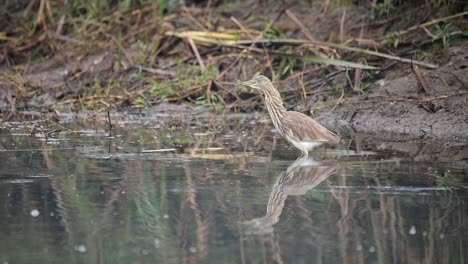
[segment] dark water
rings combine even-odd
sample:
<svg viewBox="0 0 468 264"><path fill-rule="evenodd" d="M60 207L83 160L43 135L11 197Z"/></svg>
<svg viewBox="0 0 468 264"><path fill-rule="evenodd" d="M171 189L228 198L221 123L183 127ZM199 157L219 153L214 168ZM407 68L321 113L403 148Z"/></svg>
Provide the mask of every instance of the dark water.
<svg viewBox="0 0 468 264"><path fill-rule="evenodd" d="M171 130L162 132L159 125L125 125L115 129L111 138L104 130L76 130L72 133L51 134L46 141L39 132L32 136L21 122L3 125L0 136L0 263L468 263L468 153L463 147L454 148L438 147L426 142L378 143L346 138L340 146L321 147L313 153L315 160L295 160L298 153L270 132L271 126L250 131L244 130L210 134L208 128L199 129L197 125L183 129L172 126ZM259 127L260 122L250 120L247 124Z"/></svg>

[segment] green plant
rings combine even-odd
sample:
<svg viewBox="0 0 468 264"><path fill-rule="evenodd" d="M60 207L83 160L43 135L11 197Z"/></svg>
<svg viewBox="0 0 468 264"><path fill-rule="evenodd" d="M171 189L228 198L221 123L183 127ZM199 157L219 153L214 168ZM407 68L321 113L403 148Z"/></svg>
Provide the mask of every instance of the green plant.
<svg viewBox="0 0 468 264"><path fill-rule="evenodd" d="M391 10L395 8L394 1L392 0L384 0L384 2L379 4L378 3L379 11L379 12L381 15L384 14L388 15Z"/></svg>
<svg viewBox="0 0 468 264"><path fill-rule="evenodd" d="M333 94L338 95L342 94L342 92L343 92L346 85L347 84L338 84L340 85L333 86L331 90Z"/></svg>
<svg viewBox="0 0 468 264"><path fill-rule="evenodd" d="M393 33L386 36L386 37L388 45L394 47L392 48L397 48L400 43L400 41L398 33Z"/></svg>
<svg viewBox="0 0 468 264"><path fill-rule="evenodd" d="M369 88L369 84L367 83L361 83L360 90L361 93L366 93L368 88Z"/></svg>
<svg viewBox="0 0 468 264"><path fill-rule="evenodd" d="M177 90L173 88L174 87L170 84L162 83L163 82L150 81L150 85L152 86L149 92L149 95L154 97L158 97L164 100L165 99L175 96L179 95L178 94Z"/></svg>
<svg viewBox="0 0 468 264"><path fill-rule="evenodd" d="M281 32L279 28L275 26L271 26L270 24L267 24L265 27L264 31L266 36L266 38L272 38L279 37L281 33Z"/></svg>
<svg viewBox="0 0 468 264"><path fill-rule="evenodd" d="M440 39L442 39L443 46L446 50L449 46L449 42L450 38L449 31L448 29L451 27L452 23L442 23L444 24L440 24L436 25L436 31L434 35L432 40L434 41Z"/></svg>

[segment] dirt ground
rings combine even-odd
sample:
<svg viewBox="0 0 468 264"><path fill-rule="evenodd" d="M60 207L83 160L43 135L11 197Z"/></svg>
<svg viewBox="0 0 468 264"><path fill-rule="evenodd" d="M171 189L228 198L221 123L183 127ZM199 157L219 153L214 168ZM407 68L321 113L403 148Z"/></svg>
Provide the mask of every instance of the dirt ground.
<svg viewBox="0 0 468 264"><path fill-rule="evenodd" d="M202 97L204 105L218 109L216 103L231 112L265 111L258 95L235 90L235 83L249 78L257 72L268 76L277 75L276 83L289 109L308 113L329 127L345 133L366 133L377 137L403 139L437 138L464 143L468 142L468 44L464 40L453 41L448 48L442 48L439 40L432 41L424 30L415 30L401 37L402 44L398 48L383 45L385 34L408 29L439 17L438 12L406 10L394 11L369 23L369 6L324 7L321 3L298 3L275 6L258 0L234 5L221 5L211 8L200 6L183 9L170 18L166 17L163 24L158 20L151 22L151 13L144 9L127 13L130 25L121 45L112 37L86 46L86 39L79 39L73 34L50 38L46 33L29 40L34 44L17 47L21 41L0 42L3 52L0 58L0 110L4 121L17 117L22 112L31 110L40 112L94 110L126 111L130 109L155 106L163 102L199 104ZM228 47L199 45L196 53L186 41L171 37L162 37L158 35L169 31L208 30L220 33L240 26L233 17L249 29L262 31L270 22L283 38L310 39L344 42L352 39L359 47L434 64L437 68L420 66L415 70L411 63L358 53L319 45L319 52L335 58L355 62L366 62L381 69L370 71L363 70L361 76L356 77L354 69L341 66L323 65L316 70L317 64L302 56L311 47L281 45L257 46L258 50L241 59L240 54L250 48L245 46ZM197 56L216 72L214 76L188 71L201 61ZM175 88L164 95L154 89L156 83ZM466 30L466 21L460 19L451 26L455 30ZM365 85L364 91L358 91L352 87L357 78ZM181 68L185 75L197 81L185 83ZM161 44L156 54L151 51L156 42ZM282 56L274 56L273 52L281 52ZM414 20L404 19L416 14ZM244 27L241 37L248 31ZM144 44L148 46L143 49L138 47ZM150 42L141 44L144 38ZM286 15L288 9L293 15ZM296 56L288 56L290 51ZM144 101L138 105L134 102Z"/></svg>
<svg viewBox="0 0 468 264"><path fill-rule="evenodd" d="M437 138L467 142L468 138L468 51L466 47L458 47L449 50L442 56L448 61L438 69L424 70L424 77L430 90L426 92L422 87L416 76L409 67L399 69L386 72L382 79L378 80L371 85L367 93L346 98L335 111L321 111L316 118L333 126L351 127L358 132L363 132L381 137L415 138Z"/></svg>

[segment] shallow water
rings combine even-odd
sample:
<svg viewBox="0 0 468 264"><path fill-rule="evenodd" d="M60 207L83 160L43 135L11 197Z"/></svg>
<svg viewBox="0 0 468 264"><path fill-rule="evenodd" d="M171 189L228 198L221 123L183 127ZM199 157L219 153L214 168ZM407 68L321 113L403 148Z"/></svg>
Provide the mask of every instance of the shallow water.
<svg viewBox="0 0 468 264"><path fill-rule="evenodd" d="M0 135L0 263L466 263L468 256L468 170L467 151L463 147L452 149L438 148L426 142L388 143L345 139L342 145L322 147L312 153L315 160L295 160L299 153L271 133L269 123L261 129L262 120L253 119L241 121L257 128L253 131L229 128L220 133L211 133L209 128L188 127L159 131L160 126L151 123L116 126L111 136L103 129L74 128L73 133L52 134L46 139L38 132L31 134L24 123L3 124ZM227 124L217 123L218 128Z"/></svg>

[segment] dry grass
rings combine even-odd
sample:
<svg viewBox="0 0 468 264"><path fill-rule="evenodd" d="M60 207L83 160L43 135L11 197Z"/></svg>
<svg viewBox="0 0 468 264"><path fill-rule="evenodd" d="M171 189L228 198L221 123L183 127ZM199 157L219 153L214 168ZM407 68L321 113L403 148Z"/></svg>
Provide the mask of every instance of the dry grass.
<svg viewBox="0 0 468 264"><path fill-rule="evenodd" d="M50 0L31 0L4 4L5 19L0 36L0 63L6 66L2 71L1 86L6 88L1 97L3 111L17 111L31 106L40 109L44 104L34 104L34 98L45 94L51 103L44 105L49 109L94 109L101 111L123 107L144 108L165 101L176 102L189 101L201 107L211 107L220 111L226 109L248 111L257 106L258 97L248 91L235 90L233 85L258 73L272 77L291 105L296 106L307 100L310 94L332 94L337 86L343 91L335 94L336 98L350 95L366 84L377 69L382 70L403 63L432 68L437 67L421 49L421 44L443 42L444 46L462 36L463 17L467 15L468 11L460 11L456 1L423 1L425 16L405 21L406 28L401 23L405 11L415 12L399 1L384 1L385 4L368 4L355 6L345 1L326 1L319 5L298 4L284 8L275 8L268 4L254 3L248 13L240 12L246 9L246 4L227 4L219 6L173 7L167 0L156 3L139 1L110 4L105 1L67 1L65 6ZM333 85L327 76L348 75L347 71L355 71L355 81L346 78ZM418 51L420 57L407 56ZM382 32L383 25L392 31ZM318 18L310 20L310 12ZM319 18L323 24L316 24Z"/></svg>

